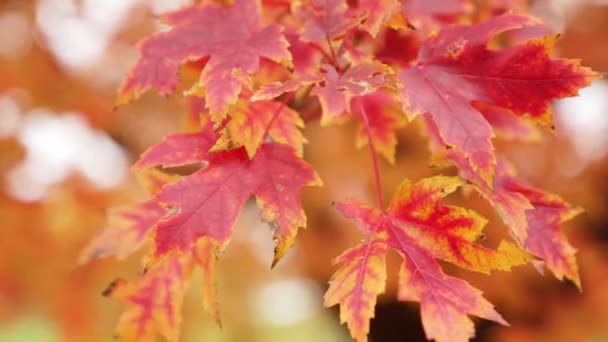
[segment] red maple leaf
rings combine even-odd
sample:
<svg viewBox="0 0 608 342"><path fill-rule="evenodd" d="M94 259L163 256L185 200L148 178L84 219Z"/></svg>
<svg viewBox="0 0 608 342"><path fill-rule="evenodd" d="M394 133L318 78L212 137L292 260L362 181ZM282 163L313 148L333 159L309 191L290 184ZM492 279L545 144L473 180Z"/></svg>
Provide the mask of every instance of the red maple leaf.
<svg viewBox="0 0 608 342"><path fill-rule="evenodd" d="M212 3L187 8L161 16L163 22L172 26L172 31L156 33L139 44L141 56L137 63L130 71L120 88L118 100L119 105L137 97L150 88L157 88L160 94L165 96L171 93L179 81L177 73L180 64L189 61L209 57L201 75L198 87L205 88L205 97L208 108L215 114L223 114L228 106L237 100L244 79L249 74L258 70L260 56L279 62L291 59L287 42L283 36L281 26L274 24L262 27L260 16L260 9L256 0L235 0L234 4L228 7Z"/></svg>
<svg viewBox="0 0 608 342"><path fill-rule="evenodd" d="M389 71L387 66L381 63L364 63L352 67L342 73L338 72L332 65L325 64L321 66L321 71L314 75L305 75L283 82L276 82L265 85L252 95L251 100L256 101L273 99L287 92L293 92L304 86L314 85L310 94L318 97L322 108L321 124L326 125L346 113L352 113L351 102L353 98L372 93L386 84L386 75Z"/></svg>
<svg viewBox="0 0 608 342"><path fill-rule="evenodd" d="M580 207L572 207L558 196L530 186L515 177L514 172L507 165L506 161L502 161L498 170L496 182L500 188L522 195L530 202L533 208L526 211L527 229L527 239L525 243L525 249L534 255L544 260L545 264L560 281L565 277L573 281L581 289L581 283L575 256L576 249L570 245L566 236L560 229L562 223L583 212Z"/></svg>
<svg viewBox="0 0 608 342"><path fill-rule="evenodd" d="M318 47L319 46L312 43L302 41L296 33L286 33L285 35L290 45L289 50L292 56L292 62L294 69L293 71L295 75L303 76L312 74L316 72L321 64L322 53Z"/></svg>
<svg viewBox="0 0 608 342"><path fill-rule="evenodd" d="M552 126L549 100L575 95L578 88L588 85L597 75L589 69L580 67L579 63L564 59L553 59L548 55L555 37L539 40L534 40L502 50L491 50L486 46L490 38L501 32L538 23L529 17L509 14L493 18L483 23L467 26L455 26L441 31L424 42L419 52L417 64L398 73L398 78L402 86L401 95L406 113L411 117L425 113L429 113L445 143L461 151L475 171L479 173L486 183L491 186L495 161L494 150L491 140L493 133L491 126L475 106L479 102L504 108L519 116L526 115L545 125Z"/></svg>
<svg viewBox="0 0 608 342"><path fill-rule="evenodd" d="M208 166L189 176L183 177L180 181L164 187L155 197L156 201L179 210L175 214L160 222L155 235L155 256L161 256L177 250L184 251L189 249L200 237L207 236L221 242L229 239L236 220L246 201L252 193L256 195L263 219L276 227L275 236L277 243L273 264L279 260L293 242L299 228L305 226L306 220L299 198L300 189L304 186L320 185L320 181L315 171L298 157L292 148L274 143L266 143L259 148L254 158L250 160L243 148L211 154L208 158Z"/></svg>
<svg viewBox="0 0 608 342"><path fill-rule="evenodd" d="M332 65L322 65L324 72L314 76L303 76L284 82L277 82L266 85L256 92L250 99L258 101L277 97L286 92L293 92L304 86L314 85L309 95L318 96L322 109L321 125L326 125L340 121L353 116L360 122L357 131L356 144L358 148L368 145L368 139L361 109L365 109L368 123L376 151L383 155L390 164L394 163L395 148L397 143L395 132L398 128L404 126L405 122L399 106L391 95L378 89L387 83L385 73L388 67L380 63L365 63L352 67L340 75ZM352 105L357 101L364 107L359 107Z"/></svg>
<svg viewBox="0 0 608 342"><path fill-rule="evenodd" d="M353 67L341 74L331 65L326 65L322 66L322 75L323 82L318 84L312 89L310 94L318 97L322 108L322 113L321 124L326 125L336 118L341 116L345 113L352 113L351 104L351 100L355 97L371 93L378 89L386 84L385 66L379 63L365 63Z"/></svg>
<svg viewBox="0 0 608 342"><path fill-rule="evenodd" d="M495 209L500 215L503 221L510 230L511 234L520 245L524 246L528 235L528 225L525 213L533 207L526 197L519 193L503 187L503 179L506 173L506 167L503 161L499 161L496 169L497 173L492 186L487 185L483 179L471 168L462 154L454 150L448 150L446 156L459 170L461 176L470 182L475 185L476 189L484 198L490 202Z"/></svg>

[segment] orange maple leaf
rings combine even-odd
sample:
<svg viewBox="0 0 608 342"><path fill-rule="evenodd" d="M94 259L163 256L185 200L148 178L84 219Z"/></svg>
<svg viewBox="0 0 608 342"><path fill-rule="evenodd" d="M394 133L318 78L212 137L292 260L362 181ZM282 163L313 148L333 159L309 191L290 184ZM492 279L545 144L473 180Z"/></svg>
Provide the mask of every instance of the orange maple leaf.
<svg viewBox="0 0 608 342"><path fill-rule="evenodd" d="M276 142L290 146L296 151L298 156L302 156L303 152L303 146L306 140L300 130L304 124L298 113L290 108L284 103L273 101L261 101L249 103L240 99L232 109L229 120L222 131L219 139L211 150L213 152L244 146L250 159L253 158L256 152L263 142L267 135Z"/></svg>
<svg viewBox="0 0 608 342"><path fill-rule="evenodd" d="M337 204L337 208L347 217L355 220L360 228L372 236L368 242L347 252L338 259L344 265L332 279L325 299L327 305L340 304L342 320L347 322L354 338L364 342L369 328L368 321L373 315L374 297L384 289L384 255L388 246L403 256L399 287L399 299L404 300L415 300L420 302L423 323L427 337L439 341L465 341L474 336L474 326L466 314L471 314L505 324L504 320L482 296L480 292L464 281L444 274L436 259L441 259L470 270L487 273L493 270L509 270L512 266L527 263L531 257L511 243L503 241L496 251L475 243L481 233L486 221L474 212L462 208L442 205L440 200L465 182L456 177L435 176L413 184L407 179L399 186L387 210L382 211L368 207L354 200ZM386 247L381 248L376 245L385 243Z"/></svg>

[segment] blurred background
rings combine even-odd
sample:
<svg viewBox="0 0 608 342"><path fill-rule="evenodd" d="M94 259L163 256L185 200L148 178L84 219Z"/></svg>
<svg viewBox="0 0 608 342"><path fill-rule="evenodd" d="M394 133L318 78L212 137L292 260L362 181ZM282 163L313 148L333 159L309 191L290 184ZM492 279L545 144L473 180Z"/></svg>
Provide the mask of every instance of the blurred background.
<svg viewBox="0 0 608 342"><path fill-rule="evenodd" d="M104 224L107 208L145 198L128 169L141 152L161 139L164 134L181 130L187 122L185 100L176 94L165 100L152 93L129 105L113 109L116 90L126 70L137 59L136 41L162 28L155 15L192 3L188 0L0 0L0 250L0 342L110 341L123 304L100 295L107 285L117 277L132 279L140 273L139 254L124 261L108 259L77 266L78 253ZM331 201L353 197L373 203L373 176L367 149L354 149L355 125L319 129L318 122L311 120L304 131L309 140L304 157L318 170L326 186L304 191L304 201L309 223L290 252L274 270L269 270L273 247L268 227L261 223L254 202L247 206L240 218L234 238L219 263L219 292L223 322L222 331L201 310L196 277L184 305L182 341L350 341L347 330L339 325L338 308L322 309L322 296L333 270L331 259L362 238L356 228L332 210ZM581 294L572 283L558 281L550 274L540 275L530 266L486 276L455 270L482 291L512 325L508 328L476 319L478 341L608 341L608 126L608 81L600 80L580 92L581 97L555 102L556 133L545 132L542 143L495 142L516 164L522 177L537 186L560 195L573 204L584 207L588 211L562 227L577 250L583 287ZM556 47L561 56L582 59L583 64L601 72L608 72L608 0L504 1L491 1L516 11L527 7L563 36ZM417 304L394 301L398 260L391 255L387 291L379 300L369 339L376 341L424 341ZM384 193L388 195L404 177L419 179L441 171L428 167L428 144L416 121L400 131L396 166L381 163ZM504 229L497 214L479 197L460 194L453 199L489 217L488 231ZM472 1L481 6L489 1Z"/></svg>

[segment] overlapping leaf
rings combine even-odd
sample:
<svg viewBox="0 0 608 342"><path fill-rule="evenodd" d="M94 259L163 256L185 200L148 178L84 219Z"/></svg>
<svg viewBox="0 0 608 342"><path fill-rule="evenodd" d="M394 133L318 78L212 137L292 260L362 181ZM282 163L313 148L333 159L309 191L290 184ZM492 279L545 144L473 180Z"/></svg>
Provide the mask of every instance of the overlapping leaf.
<svg viewBox="0 0 608 342"><path fill-rule="evenodd" d="M557 278L561 280L565 277L575 283L579 289L582 289L580 277L577 262L575 256L576 250L568 241L567 237L560 229L561 224L566 221L581 213L583 210L577 207L573 208L569 204L559 197L533 188L519 188L520 193L524 194L530 201L535 210L528 211L526 215L528 224L529 237L526 244L526 249L535 255L543 259L546 265Z"/></svg>
<svg viewBox="0 0 608 342"><path fill-rule="evenodd" d="M386 67L379 63L375 64L360 64L340 74L331 65L326 65L322 67L324 73L323 84L317 84L311 91L311 95L317 96L322 108L322 112L321 125L328 125L332 120L346 113L352 113L351 104L352 97L361 96L373 92L386 84Z"/></svg>
<svg viewBox="0 0 608 342"><path fill-rule="evenodd" d="M475 243L482 231L486 221L476 214L463 208L447 206L440 203L443 198L464 183L460 178L437 176L412 184L408 179L399 186L388 209L383 212L352 200L337 205L338 209L347 217L354 219L362 230L372 235L367 243L347 252L339 259L344 265L332 279L326 298L326 305L341 303L341 319L347 322L354 337L361 341L366 340L372 298L383 289L383 277L382 262L385 249L372 247L385 239L387 246L397 251L404 259L400 276L399 299L420 301L423 324L428 338L440 341L465 341L474 336L474 327L467 315L471 314L505 324L504 320L482 296L480 292L461 280L444 274L436 259L441 259L467 269L485 273L495 270L509 270L512 266L527 263L529 256L510 243L502 242L496 251ZM349 290L354 278L358 290Z"/></svg>
<svg viewBox="0 0 608 342"><path fill-rule="evenodd" d="M303 23L300 34L300 39L305 42L329 42L330 40L337 39L345 35L347 31L353 28L360 22L361 18L357 17L349 8L345 0L308 0L306 1L295 1L292 7L292 11L296 17L303 21Z"/></svg>
<svg viewBox="0 0 608 342"><path fill-rule="evenodd" d="M322 56L321 52L314 43L306 42L302 41L298 35L294 33L291 34L287 31L286 38L290 44L289 49L292 56L292 63L294 68L293 73L300 76L307 75L315 73L321 64Z"/></svg>
<svg viewBox="0 0 608 342"><path fill-rule="evenodd" d="M363 0L359 2L357 9L365 15L365 21L360 26L374 37L378 35L382 28L388 26L395 29L404 28L406 25L405 21L401 13L401 7L399 1L395 0Z"/></svg>
<svg viewBox="0 0 608 342"><path fill-rule="evenodd" d="M161 20L172 26L172 30L158 33L144 40L140 45L141 56L137 63L130 71L119 91L118 103L124 103L139 96L150 88L156 88L162 96L170 94L179 81L177 73L180 64L192 60L210 57L204 68L197 86L205 89L206 103L219 122L228 106L237 100L242 84L250 73L255 72L259 66L259 58L264 57L278 62L290 60L287 42L283 36L281 26L274 24L263 27L260 20L260 9L256 0L236 0L233 5L227 7L211 3L187 8L161 16Z"/></svg>
<svg viewBox="0 0 608 342"><path fill-rule="evenodd" d="M500 215L505 224L508 226L514 238L524 247L528 234L528 224L526 216L527 211L533 209L532 205L526 197L519 193L504 187L503 180L506 174L506 166L503 161L498 162L497 173L492 187L488 186L470 166L462 155L455 151L448 151L447 156L459 169L461 176L466 179L476 186L477 191L486 199L490 202Z"/></svg>
<svg viewBox="0 0 608 342"><path fill-rule="evenodd" d="M298 113L290 108L284 103L273 101L263 101L248 103L245 101L239 101L234 107L231 112L231 118L223 130L219 139L212 150L224 150L244 146L250 159L253 158L257 150L262 143L266 133L275 141L292 147L300 157L303 152L303 145L306 141L300 130L304 125Z"/></svg>
<svg viewBox="0 0 608 342"><path fill-rule="evenodd" d="M351 102L353 98L371 93L386 85L386 76L389 72L388 68L380 63L365 63L354 66L341 74L332 66L326 64L321 67L321 72L317 74L301 76L285 82L278 82L265 85L250 98L254 101L273 99L287 92L292 92L304 86L314 85L310 94L318 97L322 110L321 124L326 125L346 113L352 113Z"/></svg>
<svg viewBox="0 0 608 342"><path fill-rule="evenodd" d="M499 188L519 194L527 199L534 209L526 210L527 231L526 250L544 260L547 267L561 280L565 277L571 280L581 289L581 284L575 257L576 249L570 245L565 235L560 229L562 222L566 221L581 213L583 209L576 207L572 207L558 196L527 185L517 179L504 160L498 169L496 183Z"/></svg>
<svg viewBox="0 0 608 342"><path fill-rule="evenodd" d="M491 142L493 134L491 126L476 107L476 103L489 104L506 109L519 116L527 116L547 126L552 126L549 100L575 95L578 89L589 84L597 75L573 61L562 59L553 59L548 56L556 37L530 41L504 50L490 50L487 46L488 41L498 33L528 25L536 25L537 21L528 17L508 14L493 18L481 24L448 28L424 42L419 52L417 64L399 72L398 77L403 87L401 93L405 111L411 117L428 112L439 129L442 140L448 145L462 151L472 168L491 187L495 161L494 149Z"/></svg>
<svg viewBox="0 0 608 342"><path fill-rule="evenodd" d="M394 132L405 124L401 110L391 95L378 89L387 83L386 78L389 71L385 65L378 63L373 64L360 64L340 74L330 65L321 66L325 72L314 76L303 76L284 82L271 83L263 87L251 97L254 101L274 98L286 92L292 92L304 86L314 85L310 94L318 97L322 108L321 124L326 125L346 119L350 116L354 116L360 123L357 131L356 144L359 148L368 144L368 138L361 110L365 110L375 149L390 163L394 163L395 148L397 143ZM363 107L354 105L354 101L358 101Z"/></svg>
<svg viewBox="0 0 608 342"><path fill-rule="evenodd" d="M142 247L157 224L167 213L167 209L156 203L148 200L131 205L110 209L108 214L107 225L82 251L78 261L83 264L99 258L114 256L120 259L124 259ZM138 182L151 194L157 193L165 185L175 181L175 177L169 175L156 170L147 170L138 174Z"/></svg>
<svg viewBox="0 0 608 342"><path fill-rule="evenodd" d="M216 296L215 275L216 243L210 239L204 238L199 240L191 252L180 255L173 255L151 268L141 277L131 282L127 282L120 279L112 283L104 295L122 300L127 306L119 320L116 330L117 337L125 341L152 341L156 339L156 335L160 334L170 341L179 341L179 333L182 317L181 310L184 296L193 271L195 267L200 267L203 274L203 308L208 313L219 323L220 319Z"/></svg>
<svg viewBox="0 0 608 342"><path fill-rule="evenodd" d="M333 276L325 296L325 306L340 305L340 317L341 323L346 323L353 337L358 341L365 341L369 332L369 322L374 315L377 296L384 292L386 279L386 258L387 248L386 237L372 238L366 243L348 250L334 260L335 264L344 264Z"/></svg>
<svg viewBox="0 0 608 342"><path fill-rule="evenodd" d="M576 250L568 242L567 238L560 229L561 223L581 213L581 208L573 208L560 197L526 185L515 177L513 169L504 158L500 158L496 168L496 175L493 188L488 187L468 165L462 156L454 151L448 151L447 156L459 169L462 176L473 184L478 192L491 203L494 208L498 211L502 219L518 242L528 251L534 255L544 260L547 266L560 280L565 277L571 280L580 288L580 280L575 255Z"/></svg>
<svg viewBox="0 0 608 342"><path fill-rule="evenodd" d="M122 280L115 281L104 293L105 295L122 300L128 306L121 316L115 333L124 341L152 341L158 333L170 341L179 341L179 329L181 322L181 308L184 294L188 284L192 270L189 256L180 257L176 255L167 259L163 264L148 271L145 275L134 282L128 283Z"/></svg>
<svg viewBox="0 0 608 342"><path fill-rule="evenodd" d="M217 243L208 238L203 238L199 240L197 245L193 252L193 262L200 267L203 275L203 282L201 288L203 309L221 326L221 319L219 305L217 298L216 275L216 263L218 251Z"/></svg>
<svg viewBox="0 0 608 342"><path fill-rule="evenodd" d="M275 264L293 242L299 228L305 226L306 220L299 198L300 188L309 185L319 185L320 181L314 170L297 156L295 151L289 147L274 143L266 143L259 148L254 158L250 160L243 148L211 154L208 159L208 166L189 176L184 177L179 181L165 187L155 196L155 200L166 206L177 208L178 212L159 223L155 237L155 255L160 256L175 251L188 250L199 237L207 236L221 242L229 239L236 220L250 194L255 194L264 220L276 225L275 238L277 242L275 253Z"/></svg>

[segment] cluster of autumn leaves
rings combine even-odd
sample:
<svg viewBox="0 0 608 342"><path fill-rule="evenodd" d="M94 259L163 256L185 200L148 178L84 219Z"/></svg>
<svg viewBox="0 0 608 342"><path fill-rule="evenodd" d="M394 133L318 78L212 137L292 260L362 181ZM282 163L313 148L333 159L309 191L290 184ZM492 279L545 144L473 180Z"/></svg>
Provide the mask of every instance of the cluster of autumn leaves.
<svg viewBox="0 0 608 342"><path fill-rule="evenodd" d="M159 333L171 340L178 340L182 298L193 269L202 269L204 308L219 322L214 273L216 258L229 241L235 223L248 198L255 195L262 219L271 225L276 243L274 265L280 260L307 222L299 197L302 187L322 185L314 168L303 160L303 122L296 105L304 98L318 98L322 126L353 120L359 121L356 146L369 145L390 163L394 163L397 129L416 117L423 119L436 163L455 165L461 177L436 176L415 182L406 180L396 189L388 208L373 207L352 199L335 205L345 217L353 219L368 239L335 259L342 266L333 277L324 299L327 306L339 304L341 321L347 324L354 339L365 342L378 295L384 291L386 279L386 254L390 248L403 257L399 280L399 300L420 302L422 320L427 337L439 341L463 341L475 336L470 314L501 323L506 323L479 291L463 280L443 274L438 258L469 270L485 273L531 262L540 267L544 264L558 279L568 278L580 286L574 251L560 231L559 224L580 212L558 197L520 182L508 161L495 152L492 142L495 133L525 139L537 133L534 122L551 127L550 100L574 95L598 75L574 61L549 57L555 36L534 37L542 23L526 15L502 14L474 24L458 24L467 8L461 1L414 1L364 0L347 4L344 0L276 1L235 0L230 4L205 2L160 17L172 29L149 36L139 44L141 56L120 87L118 104L129 102L152 88L167 97L179 83L178 73L182 64L195 61L201 66L200 79L185 92L198 128L192 132L171 134L145 152L133 167L152 199L112 211L108 225L83 252L82 262L105 256L126 257L152 239L152 250L146 257L147 272L134 282L116 281L106 293L128 303L116 332L125 340L149 340ZM471 210L442 204L442 199L468 181L499 213L515 242L504 241L494 250L477 243L487 221ZM389 41L388 51L378 51L376 41L403 33L416 36L412 61L390 51L402 40ZM531 37L502 48L488 47L498 34L515 31ZM192 164L202 165L198 171L181 178L152 167L167 168Z"/></svg>

